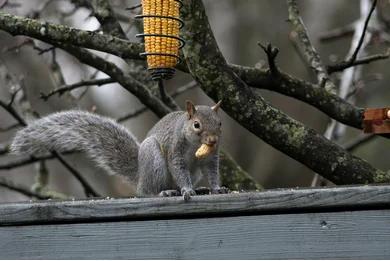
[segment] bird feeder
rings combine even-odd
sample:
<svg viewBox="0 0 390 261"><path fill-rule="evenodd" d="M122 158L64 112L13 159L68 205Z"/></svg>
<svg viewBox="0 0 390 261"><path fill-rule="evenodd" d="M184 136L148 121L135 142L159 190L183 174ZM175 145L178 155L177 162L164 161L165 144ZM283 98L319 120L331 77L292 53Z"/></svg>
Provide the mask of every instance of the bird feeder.
<svg viewBox="0 0 390 261"><path fill-rule="evenodd" d="M184 46L184 40L179 37L179 30L184 24L180 17L179 13L182 3L180 0L142 0L142 15L137 15L136 18L142 18L144 31L142 34L138 34L137 37L143 37L145 44L145 51L139 55L146 56L148 69L151 73L151 79L161 81L163 79L169 79L173 77L175 70L175 66L180 62L179 53L179 49Z"/></svg>
<svg viewBox="0 0 390 261"><path fill-rule="evenodd" d="M375 133L377 134L390 133L390 109L389 107L387 108L382 108L366 109L364 113L364 118L363 122L364 132L367 133Z"/></svg>

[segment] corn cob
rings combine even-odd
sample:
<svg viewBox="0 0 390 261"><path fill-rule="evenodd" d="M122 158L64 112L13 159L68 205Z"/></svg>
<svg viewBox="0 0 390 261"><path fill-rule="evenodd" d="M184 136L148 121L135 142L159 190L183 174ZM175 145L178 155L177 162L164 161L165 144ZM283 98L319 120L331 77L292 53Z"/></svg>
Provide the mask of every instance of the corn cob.
<svg viewBox="0 0 390 261"><path fill-rule="evenodd" d="M174 19L158 17L146 17L149 15L154 15L179 18L179 13L180 3L175 0L142 0L144 29L144 35L154 34L179 37L180 22ZM145 36L145 51L147 54L148 69L169 68L174 68L178 62L179 49L180 43L178 39L161 36ZM163 55L153 55L153 53L158 53Z"/></svg>

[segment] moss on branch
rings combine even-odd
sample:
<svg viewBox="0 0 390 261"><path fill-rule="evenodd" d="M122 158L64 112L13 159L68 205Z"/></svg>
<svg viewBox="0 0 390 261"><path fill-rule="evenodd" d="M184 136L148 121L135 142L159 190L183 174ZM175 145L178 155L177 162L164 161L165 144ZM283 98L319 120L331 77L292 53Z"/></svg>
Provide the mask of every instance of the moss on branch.
<svg viewBox="0 0 390 261"><path fill-rule="evenodd" d="M206 15L202 1L194 0L185 1L182 14L186 24L183 35L186 41L184 53L190 72L207 94L215 100L223 99L222 106L224 110L244 127L269 144L312 169L326 178L337 184L355 184L385 182L390 182L390 174L374 168L365 161L352 155L336 144L328 140L303 124L291 118L270 105L259 95L246 85L233 71L226 62L217 45Z"/></svg>
<svg viewBox="0 0 390 261"><path fill-rule="evenodd" d="M33 19L20 17L0 12L0 29L4 30L13 35L26 35L49 43L56 42L60 42L109 53L125 58L140 59L139 53L143 52L143 45L137 44L109 35L104 35L97 32L81 30L61 25L57 25L50 23L37 21Z"/></svg>
<svg viewBox="0 0 390 261"><path fill-rule="evenodd" d="M293 77L281 72L280 77L276 79L266 71L255 68L229 64L229 66L247 85L258 88L266 89L292 97L312 105L334 119L347 125L361 129L362 127L362 109L355 106L338 97L338 96L323 90L317 86ZM66 26L53 24L42 22L27 18L23 18L0 12L0 29L8 32L14 35L24 35L44 41L54 45L60 43L97 50L120 56L125 59L144 59L138 55L144 50L144 45L139 43L134 43L110 35L91 32L70 28ZM103 11L104 4L95 12L100 22L103 24L105 31L115 28L115 34L119 37L123 38L119 25L114 22L111 14ZM187 66L181 63L178 68L183 71L188 72ZM102 0L95 0L87 5L95 6Z"/></svg>
<svg viewBox="0 0 390 261"><path fill-rule="evenodd" d="M267 142L338 184L385 182L389 182L389 174L375 169L365 162L347 153L340 147L328 141L310 129L295 121L269 105L247 85L273 90L309 103L335 119L346 124L361 129L362 116L362 109L356 107L330 93L325 93L318 87L311 84L282 73L277 81L266 71L253 68L226 64L216 45L205 15L201 1L191 1L185 6L193 8L195 13L191 15L187 13L187 29L186 36L188 40L186 49L188 65L196 79L202 83L202 87L210 97L217 98L224 97L224 109L245 127ZM26 35L47 42L65 49L83 62L105 72L137 96L160 117L170 110L150 93L145 91L144 87L135 82L121 71L114 65L98 57L94 57L78 47L89 48L132 59L142 59L138 54L143 51L143 44L134 43L109 35L75 29L60 25L55 25L26 18L0 13L0 28L14 35ZM182 65L183 71L188 71L188 67Z"/></svg>

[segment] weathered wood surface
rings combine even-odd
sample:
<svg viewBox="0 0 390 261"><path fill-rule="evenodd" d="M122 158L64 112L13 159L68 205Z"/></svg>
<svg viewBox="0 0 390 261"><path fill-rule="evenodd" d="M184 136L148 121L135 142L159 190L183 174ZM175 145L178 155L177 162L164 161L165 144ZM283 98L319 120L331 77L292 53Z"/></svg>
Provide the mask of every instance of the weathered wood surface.
<svg viewBox="0 0 390 261"><path fill-rule="evenodd" d="M24 226L8 226L0 227L0 259L133 259L155 259L256 259L316 258L347 259L390 259L390 210L369 210L367 211L354 211L323 213L282 214L268 215L224 217L193 219L180 219L113 222Z"/></svg>
<svg viewBox="0 0 390 261"><path fill-rule="evenodd" d="M299 189L273 190L256 193L246 193L222 195L195 196L188 202L184 202L181 197L169 198L148 198L85 200L73 201L49 201L0 204L0 226L23 224L33 224L74 222L94 222L98 221L159 219L164 218L207 217L232 215L245 215L249 214L306 212L361 209L390 209L390 186L359 186L357 187L345 187L314 189Z"/></svg>

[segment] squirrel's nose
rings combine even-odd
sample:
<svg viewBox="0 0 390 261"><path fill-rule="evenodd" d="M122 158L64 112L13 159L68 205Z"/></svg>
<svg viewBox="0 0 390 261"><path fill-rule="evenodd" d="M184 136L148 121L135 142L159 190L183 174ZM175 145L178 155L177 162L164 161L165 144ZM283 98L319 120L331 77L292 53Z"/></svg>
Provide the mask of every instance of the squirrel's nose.
<svg viewBox="0 0 390 261"><path fill-rule="evenodd" d="M218 137L216 136L208 136L206 139L207 144L209 145L213 145L217 143L218 139Z"/></svg>

